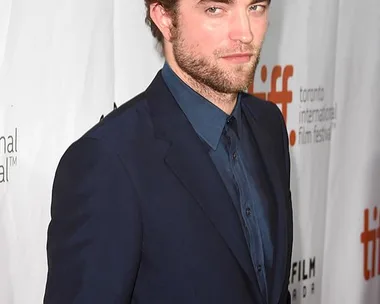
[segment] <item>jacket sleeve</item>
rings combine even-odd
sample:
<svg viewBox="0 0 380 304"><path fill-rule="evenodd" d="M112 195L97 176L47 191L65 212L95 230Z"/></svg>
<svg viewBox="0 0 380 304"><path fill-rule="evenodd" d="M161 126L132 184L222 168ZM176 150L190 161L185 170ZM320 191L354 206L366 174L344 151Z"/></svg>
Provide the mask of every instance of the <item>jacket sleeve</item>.
<svg viewBox="0 0 380 304"><path fill-rule="evenodd" d="M44 300L44 304L63 304L130 303L139 266L142 238L141 220L136 193L126 170L116 153L109 151L105 144L94 138L82 138L71 146L63 156L57 169L53 187L51 211L51 221L49 225L47 243L48 273Z"/></svg>
<svg viewBox="0 0 380 304"><path fill-rule="evenodd" d="M287 189L287 206L288 214L286 215L288 219L288 250L287 254L286 275L286 284L284 284L283 294L285 299L285 304L291 304L291 294L288 289L289 287L289 280L291 263L293 242L293 216L292 195L290 187L291 170L291 166L289 146L289 141L287 129L282 113L279 110L277 106L276 107L277 112L279 115L279 120L281 123L281 129L282 137L283 149L282 149L284 157L286 185Z"/></svg>
<svg viewBox="0 0 380 304"><path fill-rule="evenodd" d="M291 296L290 291L288 291L287 296L286 304L291 304Z"/></svg>

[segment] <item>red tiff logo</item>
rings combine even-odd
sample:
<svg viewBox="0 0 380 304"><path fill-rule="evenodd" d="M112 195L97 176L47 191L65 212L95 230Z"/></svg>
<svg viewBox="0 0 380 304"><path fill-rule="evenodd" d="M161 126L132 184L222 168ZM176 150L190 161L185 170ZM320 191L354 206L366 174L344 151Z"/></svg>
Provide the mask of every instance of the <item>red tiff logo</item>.
<svg viewBox="0 0 380 304"><path fill-rule="evenodd" d="M368 208L364 212L364 230L361 234L361 242L364 247L364 268L363 268L365 280L369 280L380 274L380 217L378 213L378 208L374 207L372 214ZM369 228L371 221L376 227L372 229ZM377 263L377 270L376 267L376 261Z"/></svg>
<svg viewBox="0 0 380 304"><path fill-rule="evenodd" d="M248 93L256 96L259 98L272 102L281 106L281 109L285 122L287 122L288 104L292 103L293 97L293 92L288 89L288 85L289 79L293 76L294 72L294 67L291 65L287 65L283 68L279 65L275 65L272 70L270 77L270 90L268 93L264 92L255 92L254 87L254 83L251 84L248 89ZM268 70L266 65L263 65L261 69L261 81L266 84L268 77ZM292 147L296 141L296 134L294 130L292 130L289 137ZM281 82L282 86L280 90L278 89L277 84L277 80L282 80Z"/></svg>

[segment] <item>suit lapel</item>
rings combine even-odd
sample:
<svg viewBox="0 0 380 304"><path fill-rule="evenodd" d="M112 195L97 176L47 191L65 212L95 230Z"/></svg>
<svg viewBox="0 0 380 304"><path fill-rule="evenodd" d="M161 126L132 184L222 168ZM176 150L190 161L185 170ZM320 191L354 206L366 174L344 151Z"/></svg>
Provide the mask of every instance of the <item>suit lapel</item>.
<svg viewBox="0 0 380 304"><path fill-rule="evenodd" d="M192 196L202 209L235 257L251 282L251 286L256 297L262 304L263 300L260 292L239 217L226 188L219 174L208 153L206 145L200 140L168 89L159 73L146 92L149 106L157 137L169 141L171 145L165 159L166 164Z"/></svg>
<svg viewBox="0 0 380 304"><path fill-rule="evenodd" d="M272 278L272 285L270 281L268 286L269 302L272 303L278 303L282 290L284 281L286 280L285 275L285 262L286 252L288 251L287 244L287 234L286 201L287 197L284 191L284 182L281 176L277 165L278 161L276 158L273 150L275 146L265 128L260 124L260 120L255 118L256 113L252 110L252 105L247 107L247 103L255 103L250 100L242 103L243 105L243 110L248 112L246 117L256 141L267 172L271 187L275 195L275 204L274 209L276 214L274 223L273 221L275 235L274 244L274 263L269 278Z"/></svg>

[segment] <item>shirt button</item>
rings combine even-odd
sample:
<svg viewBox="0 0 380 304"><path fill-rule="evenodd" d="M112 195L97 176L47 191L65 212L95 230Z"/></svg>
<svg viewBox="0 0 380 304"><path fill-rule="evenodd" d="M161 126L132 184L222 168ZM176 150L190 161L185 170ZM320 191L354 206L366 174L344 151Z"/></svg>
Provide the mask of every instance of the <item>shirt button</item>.
<svg viewBox="0 0 380 304"><path fill-rule="evenodd" d="M228 125L232 123L234 120L234 116L229 116L231 117L228 117L226 122L227 122Z"/></svg>
<svg viewBox="0 0 380 304"><path fill-rule="evenodd" d="M251 215L251 209L250 208L246 208L246 215L249 216Z"/></svg>
<svg viewBox="0 0 380 304"><path fill-rule="evenodd" d="M237 153L235 152L234 151L233 155L232 155L234 160L238 159L237 158Z"/></svg>

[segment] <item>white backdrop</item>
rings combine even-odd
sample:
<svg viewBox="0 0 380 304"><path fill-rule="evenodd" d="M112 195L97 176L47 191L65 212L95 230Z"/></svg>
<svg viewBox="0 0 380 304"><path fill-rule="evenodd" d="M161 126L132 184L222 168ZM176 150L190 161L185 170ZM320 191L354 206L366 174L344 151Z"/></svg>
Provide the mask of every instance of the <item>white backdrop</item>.
<svg viewBox="0 0 380 304"><path fill-rule="evenodd" d="M292 187L294 207L294 253L289 287L293 296L293 303L321 303L325 304L348 303L378 304L380 300L380 186L380 99L380 3L376 0L359 1L303 0L273 0L270 27L252 92L278 103L286 118L291 140L292 174ZM154 42L144 22L144 1L75 0L0 0L0 304L42 303L46 277L46 231L49 220L51 189L54 173L60 157L69 144L106 114L145 88L162 65L162 61L154 49ZM365 209L368 214L366 230Z"/></svg>

